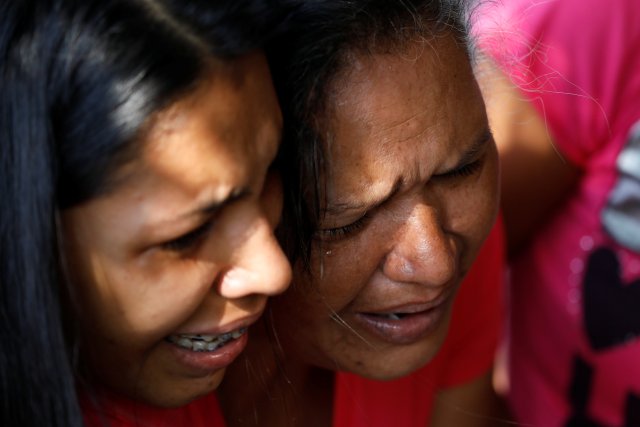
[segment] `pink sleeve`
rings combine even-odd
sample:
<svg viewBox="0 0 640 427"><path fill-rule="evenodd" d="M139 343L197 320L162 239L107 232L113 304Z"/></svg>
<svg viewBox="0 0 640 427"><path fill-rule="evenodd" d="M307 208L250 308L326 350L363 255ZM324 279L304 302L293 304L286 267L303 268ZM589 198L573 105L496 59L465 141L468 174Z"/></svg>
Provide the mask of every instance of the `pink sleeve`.
<svg viewBox="0 0 640 427"><path fill-rule="evenodd" d="M498 343L502 333L504 308L503 297L505 270L503 221L499 218L473 266L462 284L454 305L450 329L442 350L433 362L441 365L438 382L440 387L446 388L466 383L487 372L492 367Z"/></svg>
<svg viewBox="0 0 640 427"><path fill-rule="evenodd" d="M575 164L582 166L611 139L610 130L614 121L621 119L617 114L624 114L620 106L625 104L624 82L640 76L630 76L628 63L640 48L628 49L629 43L639 44L640 26L635 18L640 11L640 3L636 0L620 0L613 2L598 0L502 0L482 9L476 30L481 48L487 52L532 102L546 122L557 148Z"/></svg>

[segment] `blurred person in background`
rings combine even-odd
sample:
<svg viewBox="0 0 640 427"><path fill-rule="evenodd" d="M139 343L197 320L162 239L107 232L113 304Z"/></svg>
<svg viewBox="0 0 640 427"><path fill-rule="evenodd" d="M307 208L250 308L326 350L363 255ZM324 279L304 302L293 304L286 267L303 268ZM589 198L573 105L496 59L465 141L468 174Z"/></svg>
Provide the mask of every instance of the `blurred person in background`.
<svg viewBox="0 0 640 427"><path fill-rule="evenodd" d="M508 0L484 3L477 31L482 48L490 59L479 73L502 163L502 204L505 218L511 274L509 324L507 330L508 398L516 420L525 425L550 427L571 426L615 427L640 426L640 1L622 0L607 3L597 0Z"/></svg>
<svg viewBox="0 0 640 427"><path fill-rule="evenodd" d="M0 423L4 427L47 426L206 426L221 424L213 393L228 366L247 345L247 328L259 318L269 296L283 291L290 282L290 267L272 233L280 214L282 196L279 184L268 172L279 147L282 121L265 56L257 50L269 15L252 15L256 2L184 2L93 0L11 1L1 0L2 30L0 34L0 182L3 207L0 213ZM252 34L239 25L250 26Z"/></svg>

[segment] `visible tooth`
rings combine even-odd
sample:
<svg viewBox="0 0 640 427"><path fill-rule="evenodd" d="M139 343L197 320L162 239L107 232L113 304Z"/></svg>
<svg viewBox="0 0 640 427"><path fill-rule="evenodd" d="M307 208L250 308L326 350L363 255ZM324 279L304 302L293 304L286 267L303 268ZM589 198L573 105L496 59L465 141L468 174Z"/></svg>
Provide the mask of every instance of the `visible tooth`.
<svg viewBox="0 0 640 427"><path fill-rule="evenodd" d="M400 318L396 313L392 313L387 316L387 317L392 320L400 320Z"/></svg>
<svg viewBox="0 0 640 427"><path fill-rule="evenodd" d="M182 347L190 349L192 348L192 342L190 339L183 337L182 337L177 340L177 344Z"/></svg>
<svg viewBox="0 0 640 427"><path fill-rule="evenodd" d="M173 335L168 337L168 341L175 343L181 347L195 351L212 351L232 340L241 337L246 332L247 328L240 328L240 329L217 336L215 335L194 334Z"/></svg>

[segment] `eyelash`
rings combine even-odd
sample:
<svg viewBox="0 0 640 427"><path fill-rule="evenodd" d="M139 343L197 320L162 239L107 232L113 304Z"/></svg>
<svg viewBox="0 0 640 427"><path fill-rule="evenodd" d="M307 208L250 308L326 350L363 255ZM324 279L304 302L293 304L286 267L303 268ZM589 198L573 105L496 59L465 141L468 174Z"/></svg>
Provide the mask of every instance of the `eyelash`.
<svg viewBox="0 0 640 427"><path fill-rule="evenodd" d="M321 239L332 240L337 240L341 238L348 237L361 230L367 223L370 218L368 211L366 214L357 220L345 226L321 230L318 231L318 234ZM466 177L471 176L478 171L482 164L482 159L477 160L453 170L442 174L437 175L434 177L448 179L449 178Z"/></svg>
<svg viewBox="0 0 640 427"><path fill-rule="evenodd" d="M453 170L442 174L436 175L433 177L446 179L449 178L466 177L471 176L477 172L482 164L482 158L477 160Z"/></svg>
<svg viewBox="0 0 640 427"><path fill-rule="evenodd" d="M370 218L368 211L366 214L357 220L347 225L339 227L327 229L319 230L318 234L321 239L328 240L336 240L354 235L356 233L366 226Z"/></svg>
<svg viewBox="0 0 640 427"><path fill-rule="evenodd" d="M213 221L208 221L195 229L173 240L166 242L161 245L162 249L173 252L183 252L196 246L210 230L213 224Z"/></svg>

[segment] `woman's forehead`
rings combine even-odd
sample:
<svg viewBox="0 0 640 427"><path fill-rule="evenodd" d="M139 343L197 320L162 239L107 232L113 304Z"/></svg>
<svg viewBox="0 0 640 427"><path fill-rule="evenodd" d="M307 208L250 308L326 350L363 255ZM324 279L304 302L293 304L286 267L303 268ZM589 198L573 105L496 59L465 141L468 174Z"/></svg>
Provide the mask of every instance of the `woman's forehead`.
<svg viewBox="0 0 640 427"><path fill-rule="evenodd" d="M405 154L407 147L429 150L430 157L439 158L458 144L466 145L466 139L476 138L476 126L486 126L484 107L465 51L454 43L441 38L432 48L425 47L423 43L416 43L416 47L394 55L386 54L361 57L350 73L343 74L342 81L334 84L335 92L330 99L331 129L332 138L327 142L326 149L331 169L340 169L342 162L352 170L370 165L377 167L393 156Z"/></svg>
<svg viewBox="0 0 640 427"><path fill-rule="evenodd" d="M392 188L398 180L408 183L417 180L427 180L429 176L445 168L451 168L487 128L486 116L482 99L473 75L466 51L452 39L443 38L434 41L438 46L427 45L423 42L416 42L414 47L401 50L396 54L362 55L353 64L351 71L342 75L343 80L334 84L334 92L330 98L331 138L326 141L325 149L328 159L328 196L343 195L376 187Z"/></svg>

